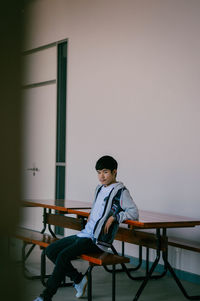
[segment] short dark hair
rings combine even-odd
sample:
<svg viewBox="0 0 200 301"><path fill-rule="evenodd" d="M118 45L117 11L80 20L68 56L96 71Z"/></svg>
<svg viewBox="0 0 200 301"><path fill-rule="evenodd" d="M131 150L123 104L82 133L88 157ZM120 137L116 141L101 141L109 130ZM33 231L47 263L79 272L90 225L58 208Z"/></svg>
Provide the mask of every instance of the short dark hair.
<svg viewBox="0 0 200 301"><path fill-rule="evenodd" d="M108 169L112 171L115 169L117 169L118 165L117 161L112 157L107 155L102 157L96 162L96 167L95 165L96 170Z"/></svg>

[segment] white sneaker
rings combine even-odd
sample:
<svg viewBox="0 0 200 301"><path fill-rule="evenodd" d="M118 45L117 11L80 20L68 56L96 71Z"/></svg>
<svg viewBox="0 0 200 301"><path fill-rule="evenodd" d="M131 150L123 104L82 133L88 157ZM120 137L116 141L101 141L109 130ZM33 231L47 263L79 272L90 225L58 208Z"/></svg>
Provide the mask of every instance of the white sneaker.
<svg viewBox="0 0 200 301"><path fill-rule="evenodd" d="M43 298L41 297L37 297L37 298L33 300L35 301L43 301Z"/></svg>
<svg viewBox="0 0 200 301"><path fill-rule="evenodd" d="M81 281L80 283L76 284L74 284L74 286L77 292L76 297L79 298L83 297L84 296L88 281L88 280L87 276L84 276ZM39 299L38 301L40 301Z"/></svg>

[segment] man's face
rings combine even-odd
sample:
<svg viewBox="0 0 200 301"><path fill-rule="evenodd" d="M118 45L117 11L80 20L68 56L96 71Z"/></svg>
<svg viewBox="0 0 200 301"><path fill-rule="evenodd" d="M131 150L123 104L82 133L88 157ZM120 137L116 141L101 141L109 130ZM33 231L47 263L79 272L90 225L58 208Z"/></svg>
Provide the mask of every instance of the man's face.
<svg viewBox="0 0 200 301"><path fill-rule="evenodd" d="M111 184L116 182L116 177L117 171L116 169L112 171L108 169L104 169L100 170L97 170L98 176L98 178L101 184L105 186L107 186Z"/></svg>

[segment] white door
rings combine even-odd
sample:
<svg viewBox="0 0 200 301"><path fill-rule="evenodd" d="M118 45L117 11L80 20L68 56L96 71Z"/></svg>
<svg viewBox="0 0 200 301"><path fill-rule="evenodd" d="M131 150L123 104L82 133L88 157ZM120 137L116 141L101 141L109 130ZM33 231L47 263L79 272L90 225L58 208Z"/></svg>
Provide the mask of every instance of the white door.
<svg viewBox="0 0 200 301"><path fill-rule="evenodd" d="M22 190L22 199L55 199L55 177L56 155L56 124L57 88L56 83L57 55L56 46L50 48L41 50L25 55L24 60L24 73L23 82L24 88L22 92L23 109L22 124L22 181L23 185ZM24 208L23 213L22 226L40 231L42 227L42 208Z"/></svg>

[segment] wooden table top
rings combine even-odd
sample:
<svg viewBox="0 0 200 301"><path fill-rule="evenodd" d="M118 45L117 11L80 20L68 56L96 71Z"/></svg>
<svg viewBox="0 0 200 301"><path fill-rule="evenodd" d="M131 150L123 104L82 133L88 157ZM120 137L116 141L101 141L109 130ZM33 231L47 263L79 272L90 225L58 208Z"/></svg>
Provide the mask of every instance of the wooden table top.
<svg viewBox="0 0 200 301"><path fill-rule="evenodd" d="M135 228L151 229L156 228L169 228L188 227L193 227L199 225L200 225L200 218L196 219L188 217L181 216L156 212L143 210L139 210L139 221L127 220L124 223L129 225ZM88 209L69 209L68 212L69 213L75 214L86 217L89 216L90 210Z"/></svg>
<svg viewBox="0 0 200 301"><path fill-rule="evenodd" d="M149 228L147 229L154 228L168 228L189 227L193 227L199 225L200 225L200 218L198 219L176 215L150 211L143 210L139 210L139 221L136 221L128 220L124 222L134 227L141 228Z"/></svg>
<svg viewBox="0 0 200 301"><path fill-rule="evenodd" d="M124 222L124 223L136 228L150 229L157 228L169 228L190 227L194 227L200 225L200 218L198 219L176 215L143 210L139 210L139 221L128 220ZM23 206L40 207L52 209L65 213L75 214L81 216L88 217L90 212L91 206L92 204L88 202L65 200L23 200L22 203Z"/></svg>
<svg viewBox="0 0 200 301"><path fill-rule="evenodd" d="M69 213L68 210L71 209L90 209L91 207L91 203L87 202L67 200L22 200L22 205L28 207L39 207L57 210L58 211Z"/></svg>
<svg viewBox="0 0 200 301"><path fill-rule="evenodd" d="M190 227L194 227L200 225L200 217L199 219L195 219L190 217L186 217L177 215L160 213L161 212L156 212L144 210L139 210L139 221L127 220L124 223L129 225L135 228L151 229L160 228L169 228ZM81 209L75 208L77 209L69 209L68 212L82 216L86 216L87 217L89 215L90 211L89 209Z"/></svg>

